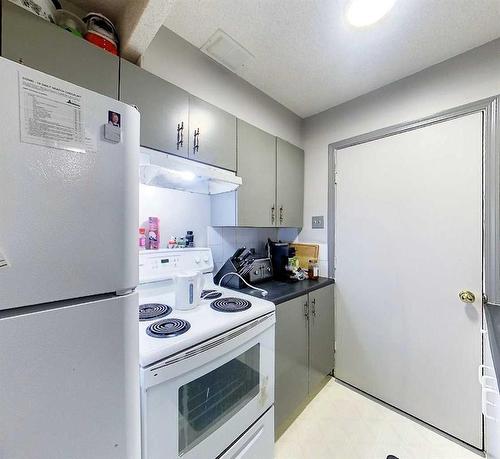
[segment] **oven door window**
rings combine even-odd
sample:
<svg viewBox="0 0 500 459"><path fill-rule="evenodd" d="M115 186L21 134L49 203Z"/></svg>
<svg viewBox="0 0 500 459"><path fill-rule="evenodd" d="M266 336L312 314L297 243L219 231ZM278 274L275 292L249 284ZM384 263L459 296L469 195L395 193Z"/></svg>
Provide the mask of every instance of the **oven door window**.
<svg viewBox="0 0 500 459"><path fill-rule="evenodd" d="M178 392L179 430L179 454L183 454L207 437L259 393L260 344L256 344L241 355L210 372L180 387Z"/></svg>

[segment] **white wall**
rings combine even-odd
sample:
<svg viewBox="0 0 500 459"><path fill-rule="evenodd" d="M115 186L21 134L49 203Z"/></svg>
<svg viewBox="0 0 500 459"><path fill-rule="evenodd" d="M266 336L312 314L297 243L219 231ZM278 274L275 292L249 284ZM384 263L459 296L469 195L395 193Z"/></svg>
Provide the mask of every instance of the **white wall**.
<svg viewBox="0 0 500 459"><path fill-rule="evenodd" d="M327 249L327 229L319 230L311 228L311 216L316 215L327 215L328 153L328 144L381 128L431 115L437 112L495 95L500 94L500 38L482 46L348 102L306 119L303 126L303 142L306 155L305 162L305 196L304 227L298 238L302 241L321 243L320 258L326 261Z"/></svg>
<svg viewBox="0 0 500 459"><path fill-rule="evenodd" d="M160 217L160 245L163 249L167 246L170 235L184 237L188 229L194 231L195 245L203 247L207 246L207 228L210 223L210 196L206 195L144 185L140 183L139 208L139 226L144 226L150 216Z"/></svg>
<svg viewBox="0 0 500 459"><path fill-rule="evenodd" d="M195 47L165 27L161 27L159 31L142 58L142 67L154 74L182 88L188 92L234 115L239 118L287 141L298 146L302 146L301 131L301 118L259 90L211 59Z"/></svg>

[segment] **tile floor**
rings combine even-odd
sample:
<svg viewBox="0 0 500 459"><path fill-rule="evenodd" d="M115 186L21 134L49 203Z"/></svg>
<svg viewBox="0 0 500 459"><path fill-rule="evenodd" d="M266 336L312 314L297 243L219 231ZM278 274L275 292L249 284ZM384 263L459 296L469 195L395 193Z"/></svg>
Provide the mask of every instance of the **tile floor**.
<svg viewBox="0 0 500 459"><path fill-rule="evenodd" d="M385 459L390 453L400 459L480 459L482 456L471 451L423 426L336 382L332 379L312 401L276 443L275 452L275 459Z"/></svg>

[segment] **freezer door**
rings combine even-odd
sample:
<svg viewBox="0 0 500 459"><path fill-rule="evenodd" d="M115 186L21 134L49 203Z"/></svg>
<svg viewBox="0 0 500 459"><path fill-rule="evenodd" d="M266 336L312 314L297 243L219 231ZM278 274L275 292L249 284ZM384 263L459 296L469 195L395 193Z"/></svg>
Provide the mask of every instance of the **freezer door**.
<svg viewBox="0 0 500 459"><path fill-rule="evenodd" d="M138 329L137 325L138 297L134 294L88 302L5 317L11 311L4 311L0 324L0 458L11 459L136 459L140 457L140 423L138 353Z"/></svg>
<svg viewBox="0 0 500 459"><path fill-rule="evenodd" d="M0 73L2 77L0 88L0 240L0 310L4 309L125 290L135 287L138 281L136 236L138 216L138 183L139 113L130 106L7 60L0 57ZM122 127L112 126L107 119L111 118ZM73 106L65 105L64 94L68 95L67 102ZM120 116L114 118L110 112L114 112Z"/></svg>

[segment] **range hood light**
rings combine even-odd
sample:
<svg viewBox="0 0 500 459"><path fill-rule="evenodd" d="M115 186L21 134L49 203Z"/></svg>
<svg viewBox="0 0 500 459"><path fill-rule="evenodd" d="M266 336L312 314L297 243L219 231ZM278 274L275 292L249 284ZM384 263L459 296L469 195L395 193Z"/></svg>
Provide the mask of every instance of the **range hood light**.
<svg viewBox="0 0 500 459"><path fill-rule="evenodd" d="M346 10L346 16L349 23L356 27L362 27L371 25L377 22L389 12L395 3L395 0L351 0L351 1Z"/></svg>
<svg viewBox="0 0 500 459"><path fill-rule="evenodd" d="M196 177L196 174L195 174L191 171L184 170L180 171L178 170L168 169L168 172L173 175L177 176L182 179L186 181L194 181Z"/></svg>
<svg viewBox="0 0 500 459"><path fill-rule="evenodd" d="M204 164L141 147L140 163L139 170L141 184L163 188L169 188L203 194L218 194L236 190L242 184L242 180L233 172Z"/></svg>

